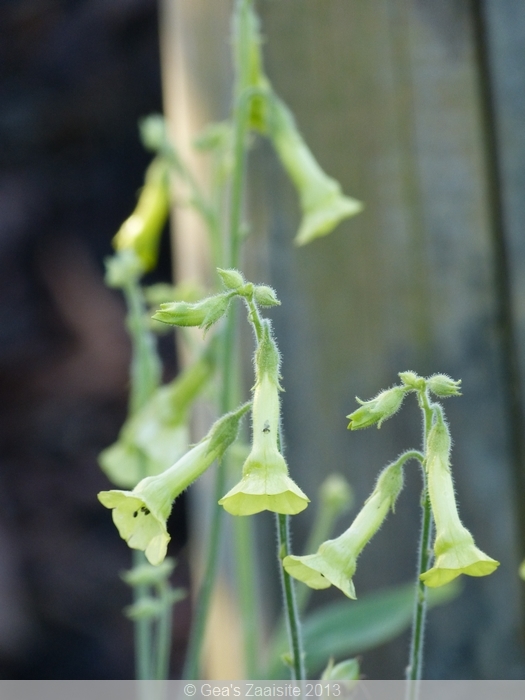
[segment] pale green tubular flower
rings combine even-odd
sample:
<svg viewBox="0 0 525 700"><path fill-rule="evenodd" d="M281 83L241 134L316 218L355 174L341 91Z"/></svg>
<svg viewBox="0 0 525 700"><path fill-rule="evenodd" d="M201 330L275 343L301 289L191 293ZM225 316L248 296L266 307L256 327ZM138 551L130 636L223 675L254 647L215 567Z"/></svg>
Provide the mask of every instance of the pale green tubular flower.
<svg viewBox="0 0 525 700"><path fill-rule="evenodd" d="M338 182L326 174L321 168L301 136L291 112L276 95L272 94L269 98L270 109L269 128L270 137L284 168L295 185L299 195L303 217L295 242L299 246L331 232L341 221L362 211L364 205L357 200L344 195Z"/></svg>
<svg viewBox="0 0 525 700"><path fill-rule="evenodd" d="M375 488L348 529L336 539L328 540L321 544L316 554L301 556L290 555L284 558L283 566L290 575L315 589L323 589L333 585L337 587L350 598L355 599L356 595L352 578L355 572L357 559L362 550L381 526L390 509L394 509L395 503L403 484L403 464L398 461L386 467L379 476Z"/></svg>
<svg viewBox="0 0 525 700"><path fill-rule="evenodd" d="M113 240L114 248L118 251L133 250L141 262L144 271L148 271L154 268L157 260L160 237L169 213L169 196L168 165L163 158L158 157L153 160L146 173L145 183L134 211L123 223Z"/></svg>
<svg viewBox="0 0 525 700"><path fill-rule="evenodd" d="M173 501L217 459L221 458L228 447L236 438L240 421L251 405L246 403L234 412L225 415L214 424L205 438L190 450L171 467L159 475L145 478L131 491L114 490L100 492L97 497L105 507L112 509L113 520L121 536L127 543L130 548L144 551L149 562L154 565L159 565L165 558L170 537L167 531L166 522L170 514Z"/></svg>
<svg viewBox="0 0 525 700"><path fill-rule="evenodd" d="M186 452L189 442L189 434L187 422L189 409L196 397L207 384L215 369L213 346L211 344L199 359L168 384L157 389L146 404L128 418L120 432L118 440L99 455L100 466L114 484L122 488L133 488L144 476L153 476L166 470Z"/></svg>
<svg viewBox="0 0 525 700"><path fill-rule="evenodd" d="M451 446L450 435L439 410L435 422L429 434L426 465L429 497L436 526L436 538L434 546L435 561L433 567L419 577L428 587L438 587L444 585L460 575L481 576L489 575L499 566L499 562L489 557L476 547L472 535L461 523L458 513L449 461Z"/></svg>
<svg viewBox="0 0 525 700"><path fill-rule="evenodd" d="M279 359L278 352L271 335L268 321L264 321L263 338L258 348L256 358L257 380L254 391L252 412L253 436L251 451L243 467L242 478L219 502L231 515L250 515L266 510L289 515L297 514L306 508L309 502L308 498L289 476L286 462L278 448L278 435L280 411L278 375Z"/></svg>

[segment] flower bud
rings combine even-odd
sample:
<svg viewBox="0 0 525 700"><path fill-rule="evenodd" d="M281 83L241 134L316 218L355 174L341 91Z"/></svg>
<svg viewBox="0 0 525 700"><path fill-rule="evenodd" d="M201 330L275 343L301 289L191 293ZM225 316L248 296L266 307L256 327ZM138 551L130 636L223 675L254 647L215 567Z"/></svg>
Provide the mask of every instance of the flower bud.
<svg viewBox="0 0 525 700"><path fill-rule="evenodd" d="M275 292L271 287L264 285L258 285L254 287L254 298L257 304L264 307L270 307L278 305L281 303L278 299Z"/></svg>
<svg viewBox="0 0 525 700"><path fill-rule="evenodd" d="M428 435L426 464L428 492L436 527L436 537L434 545L435 562L432 568L420 576L421 581L430 588L444 585L460 575L482 576L490 574L499 566L499 562L490 558L475 546L471 533L464 527L459 518L450 468L450 458L451 443L450 436L441 412L437 410L435 422Z"/></svg>
<svg viewBox="0 0 525 700"><path fill-rule="evenodd" d="M355 600L356 596L352 578L355 572L357 559L362 550L381 526L389 510L394 509L395 503L403 485L403 464L398 461L386 467L381 473L371 494L347 531L336 539L328 540L321 544L316 554L303 556L288 555L283 561L283 566L290 575L305 583L312 588L321 590L333 584L349 597Z"/></svg>
<svg viewBox="0 0 525 700"><path fill-rule="evenodd" d="M350 510L354 501L354 496L353 489L345 478L339 474L330 474L323 482L320 487L320 496L322 507L337 515Z"/></svg>
<svg viewBox="0 0 525 700"><path fill-rule="evenodd" d="M171 606L187 597L187 591L181 587L174 589L170 589L166 599L154 598L150 596L146 596L140 599L135 603L125 608L124 613L129 619L136 620L140 620L160 618L165 612L167 606Z"/></svg>
<svg viewBox="0 0 525 700"><path fill-rule="evenodd" d="M302 245L329 233L343 220L360 212L363 208L362 203L344 195L338 182L330 177L322 170L300 134L291 112L279 98L273 94L269 100L270 108L270 137L284 168L295 185L299 195L303 217L299 231L295 239L296 245Z"/></svg>
<svg viewBox="0 0 525 700"><path fill-rule="evenodd" d="M427 379L427 387L437 396L443 398L451 396L461 396L460 388L461 380L454 380L443 374L436 374Z"/></svg>
<svg viewBox="0 0 525 700"><path fill-rule="evenodd" d="M156 152L162 150L165 146L167 142L167 136L166 123L162 114L152 114L139 121L139 128L142 143L146 149Z"/></svg>
<svg viewBox="0 0 525 700"><path fill-rule="evenodd" d="M166 523L171 511L173 500L204 472L216 459L220 459L237 434L240 421L251 405L245 404L233 412L225 415L214 424L205 438L189 451L170 468L159 475L145 478L131 491L113 490L100 492L97 497L105 507L112 509L112 517L121 537L126 541L129 547L144 551L147 559L153 565L159 565L165 558L170 537L167 531Z"/></svg>
<svg viewBox="0 0 525 700"><path fill-rule="evenodd" d="M406 371L398 374L399 377L404 385L410 389L417 391L422 391L425 387L426 383L424 378L411 371Z"/></svg>
<svg viewBox="0 0 525 700"><path fill-rule="evenodd" d="M161 583L169 578L175 567L176 563L174 559L170 558L166 558L159 566L153 566L149 564L142 564L122 573L121 577L125 583L131 587L142 586L152 586Z"/></svg>
<svg viewBox="0 0 525 700"><path fill-rule="evenodd" d="M140 260L133 250L125 250L105 259L106 270L105 281L108 286L112 288L121 289L134 280L137 280L143 273L144 269Z"/></svg>
<svg viewBox="0 0 525 700"><path fill-rule="evenodd" d="M362 406L351 414L346 417L350 419L348 429L355 430L365 428L377 423L379 429L383 421L388 419L396 413L402 405L406 392L406 388L401 386L395 386L380 393L374 399L364 402L356 397L356 399Z"/></svg>
<svg viewBox="0 0 525 700"><path fill-rule="evenodd" d="M522 580L525 580L525 559L521 564L518 571L519 575Z"/></svg>
<svg viewBox="0 0 525 700"><path fill-rule="evenodd" d="M330 681L358 681L360 678L360 668L359 661L357 658L345 660L334 665L333 657L331 658L327 666L321 676L321 680ZM349 688L347 685L346 687L347 691Z"/></svg>
<svg viewBox="0 0 525 700"><path fill-rule="evenodd" d="M168 166L162 158L156 158L149 167L146 173L145 185L142 190L135 210L122 225L112 241L116 251L133 250L141 261L144 271L148 271L154 268L157 260L160 237L169 213L169 195Z"/></svg>
<svg viewBox="0 0 525 700"><path fill-rule="evenodd" d="M191 326L196 326L207 331L210 327L224 316L228 309L231 297L230 294L218 294L196 303L180 302L175 302L162 304L152 317L153 319L167 324L186 327Z"/></svg>
<svg viewBox="0 0 525 700"><path fill-rule="evenodd" d="M245 282L243 277L241 273L237 270L233 269L224 270L220 268L217 268L217 271L222 280L223 283L228 290L236 290L243 286Z"/></svg>

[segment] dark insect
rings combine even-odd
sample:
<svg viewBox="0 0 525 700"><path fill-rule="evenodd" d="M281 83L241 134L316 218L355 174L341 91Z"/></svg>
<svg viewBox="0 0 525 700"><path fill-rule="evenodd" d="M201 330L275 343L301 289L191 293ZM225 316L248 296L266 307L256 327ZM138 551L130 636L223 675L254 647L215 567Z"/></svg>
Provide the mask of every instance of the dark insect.
<svg viewBox="0 0 525 700"><path fill-rule="evenodd" d="M269 422L270 421L266 420L263 427L263 433L268 434L266 433L270 433L270 427Z"/></svg>

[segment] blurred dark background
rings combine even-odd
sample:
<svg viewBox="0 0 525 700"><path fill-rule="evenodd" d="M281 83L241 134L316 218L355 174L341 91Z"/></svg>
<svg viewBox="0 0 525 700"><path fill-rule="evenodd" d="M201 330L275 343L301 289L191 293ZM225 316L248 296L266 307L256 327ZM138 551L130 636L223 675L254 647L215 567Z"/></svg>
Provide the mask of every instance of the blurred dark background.
<svg viewBox="0 0 525 700"><path fill-rule="evenodd" d="M131 596L117 574L130 566L129 552L118 536L108 514L96 501L96 493L110 485L97 466L97 453L115 439L127 409L127 377L130 349L123 324L125 311L121 299L103 285L103 258L111 253L111 237L133 209L150 156L139 144L137 122L140 117L162 110L156 0L12 0L0 4L0 438L0 677L12 679L93 679L134 677L131 625L120 612ZM173 551L177 551L186 537L182 502L172 516ZM179 664L186 624L187 606L180 604L173 665ZM161 264L151 281L170 281L169 244L166 234ZM162 345L168 379L174 372L172 342L168 337ZM179 566L178 583L186 583L184 562Z"/></svg>

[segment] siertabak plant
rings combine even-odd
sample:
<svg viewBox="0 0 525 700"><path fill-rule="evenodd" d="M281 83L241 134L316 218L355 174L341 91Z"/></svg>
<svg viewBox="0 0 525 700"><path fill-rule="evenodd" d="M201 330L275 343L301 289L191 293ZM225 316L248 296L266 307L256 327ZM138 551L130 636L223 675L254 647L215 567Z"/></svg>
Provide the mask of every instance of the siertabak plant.
<svg viewBox="0 0 525 700"><path fill-rule="evenodd" d="M479 550L459 519L450 468L450 436L441 405L429 397L459 396L459 383L442 374L423 379L413 372L400 373L401 383L364 402L349 417L351 430L380 425L399 411L407 394L415 394L422 412L424 432L423 449L406 451L380 472L372 492L345 533L329 539L338 515L349 508L353 497L347 482L337 474L327 478L320 488L318 509L308 544L315 552L296 556L290 549L289 518L308 507L310 500L290 475L282 449L280 355L270 322L260 310L281 304L271 286L249 283L238 269L245 228L242 217L246 157L254 135L268 139L296 188L303 216L295 241L300 246L332 231L340 221L361 211L362 203L343 194L340 184L324 173L306 144L289 109L275 93L263 68L259 23L251 0L236 0L233 22L235 84L231 119L208 128L195 145L210 154L215 175L213 192L204 193L168 138L162 117L152 117L142 123L143 142L157 154L148 169L136 208L114 237L115 256L107 261L107 284L123 291L128 307L128 328L132 341L129 414L116 443L100 454L100 465L118 488L101 492L98 499L110 510L119 533L134 553L134 567L122 577L134 590L134 603L125 612L135 623L137 678L168 678L172 606L186 594L168 584L175 563L166 557L170 536L166 525L174 500L209 468L215 472L215 498L202 586L197 599L184 677L199 678L202 645L215 577L224 512L235 515L236 556L239 561L239 604L244 625L247 678L259 678L274 672L275 660L262 667L250 521L248 516L267 510L275 514L288 650L282 657L293 679L305 679L308 660L316 657L314 647L303 648L300 614L306 604L308 588L303 587L295 598L294 578L314 590L337 586L352 602L335 616L343 625L360 606L352 581L360 554L388 517L403 486L404 465L413 458L423 467L423 516L408 680L421 679L426 587L438 588L462 574L484 577L499 564ZM168 215L171 187L185 192L187 201L200 213L207 227L211 252L221 284L212 294L195 299L194 291L178 288L144 290L141 277L156 265L160 235ZM204 348L174 381L163 386L153 330L168 326L178 327L183 342L192 343L184 329L194 326L203 330ZM236 349L238 332L232 308L242 302L255 337L254 366L255 379L250 401L237 406L235 397L243 395ZM358 680L360 664L352 658L335 665L329 655L358 651L317 623L316 645L324 638L331 640L322 679ZM197 444L189 445L188 421L195 399L213 385L219 417ZM228 448L237 440L240 422L249 410L252 418L252 442L236 485L227 485ZM375 625L375 642L385 641L390 633L384 601L392 599L393 631L398 629L400 612L408 619L412 596L402 590L382 595L381 626ZM146 296L159 302L151 320L147 313ZM283 622L278 624L273 647L279 649ZM433 563L431 545L434 520L436 527ZM326 605L325 620L336 618Z"/></svg>

